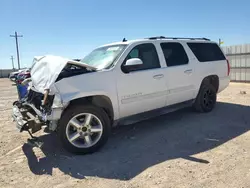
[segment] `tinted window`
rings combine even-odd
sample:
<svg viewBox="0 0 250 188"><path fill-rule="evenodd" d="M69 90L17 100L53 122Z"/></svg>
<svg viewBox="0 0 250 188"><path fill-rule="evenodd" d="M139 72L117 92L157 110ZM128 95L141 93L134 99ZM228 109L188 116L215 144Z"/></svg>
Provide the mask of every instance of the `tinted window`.
<svg viewBox="0 0 250 188"><path fill-rule="evenodd" d="M188 57L183 47L180 43L161 43L161 47L163 51L166 63L168 67L181 65L188 64Z"/></svg>
<svg viewBox="0 0 250 188"><path fill-rule="evenodd" d="M196 57L200 62L212 61L225 60L225 57L218 45L214 43L187 43L190 48Z"/></svg>
<svg viewBox="0 0 250 188"><path fill-rule="evenodd" d="M137 46L132 49L125 60L125 61L132 58L138 58L142 60L143 64L144 65L139 66L135 69L132 71L143 70L156 68L160 68L160 64L157 52L154 45L151 43L147 43L149 44L142 44Z"/></svg>

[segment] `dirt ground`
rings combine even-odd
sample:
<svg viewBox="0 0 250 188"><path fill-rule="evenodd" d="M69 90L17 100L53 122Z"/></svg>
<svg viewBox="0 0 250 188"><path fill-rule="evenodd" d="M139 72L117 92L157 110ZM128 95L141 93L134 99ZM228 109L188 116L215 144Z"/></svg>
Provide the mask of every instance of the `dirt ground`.
<svg viewBox="0 0 250 188"><path fill-rule="evenodd" d="M58 188L69 187L127 188L141 187L145 188L190 187L194 188L207 187L223 187L227 188L250 187L250 107L250 84L231 83L229 87L218 96L218 103L213 112L206 114L193 113L190 109L186 109L132 125L119 127L114 130L109 141L102 150L91 155L82 156L69 154L62 149L56 136L52 134L43 134L44 147L41 149L33 148L26 143L28 133L19 133L11 119L11 112L12 102L17 98L16 89L8 79L0 79L0 187L54 187Z"/></svg>

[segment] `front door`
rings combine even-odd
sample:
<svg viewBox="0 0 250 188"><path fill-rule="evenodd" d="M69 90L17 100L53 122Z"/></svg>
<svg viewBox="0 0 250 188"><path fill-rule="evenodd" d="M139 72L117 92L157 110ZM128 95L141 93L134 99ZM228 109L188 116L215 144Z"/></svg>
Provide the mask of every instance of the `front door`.
<svg viewBox="0 0 250 188"><path fill-rule="evenodd" d="M150 43L136 45L129 53L121 67L121 72L117 78L117 85L119 105L120 115L121 118L159 108L165 106L166 98L166 90L164 76L164 72L161 68L157 52L155 48L154 44ZM142 60L143 64L137 68L132 70L128 73L125 73L122 71L122 67L126 61L131 58L138 58Z"/></svg>

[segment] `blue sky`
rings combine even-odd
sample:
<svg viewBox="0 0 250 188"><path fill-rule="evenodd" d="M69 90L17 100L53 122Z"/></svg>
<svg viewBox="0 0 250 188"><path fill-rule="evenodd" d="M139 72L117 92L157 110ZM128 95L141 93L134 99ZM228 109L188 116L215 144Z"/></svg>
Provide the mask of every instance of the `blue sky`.
<svg viewBox="0 0 250 188"><path fill-rule="evenodd" d="M26 67L30 65L34 56L39 55L51 54L63 56L71 58L82 58L94 48L107 43L119 41L124 37L131 39L162 35L167 36L200 37L206 37L218 41L218 38L222 38L226 45L250 43L250 1L246 0L211 0L207 1L197 0L155 0L151 1L143 0L126 0L121 1L117 0L48 0L0 0L0 68L12 68L10 56L14 55L16 68L17 62L15 44L14 38L8 37L16 31L25 37L19 39L21 65Z"/></svg>

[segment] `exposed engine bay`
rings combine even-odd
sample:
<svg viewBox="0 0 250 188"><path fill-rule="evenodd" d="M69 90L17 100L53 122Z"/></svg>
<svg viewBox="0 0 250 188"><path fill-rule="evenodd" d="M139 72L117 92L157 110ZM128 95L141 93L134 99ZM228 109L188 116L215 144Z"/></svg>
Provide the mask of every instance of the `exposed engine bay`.
<svg viewBox="0 0 250 188"><path fill-rule="evenodd" d="M56 81L56 82L61 80L61 79L69 77L78 75L86 73L93 72L93 70L88 69L85 67L80 66L75 64L68 63L63 69L59 75Z"/></svg>

